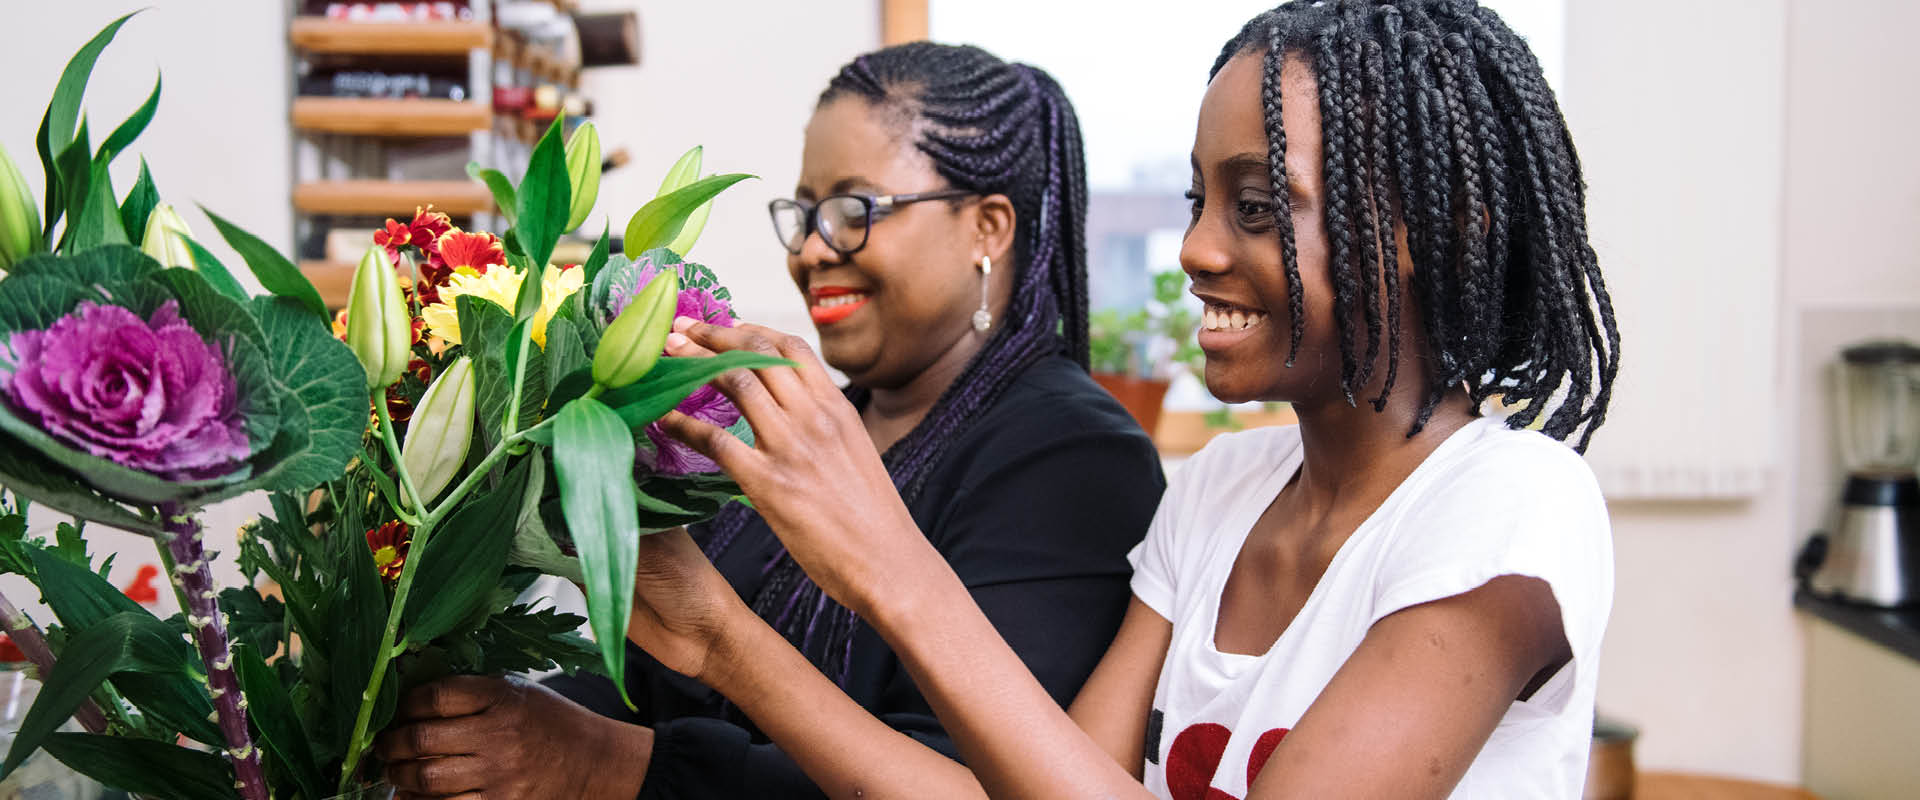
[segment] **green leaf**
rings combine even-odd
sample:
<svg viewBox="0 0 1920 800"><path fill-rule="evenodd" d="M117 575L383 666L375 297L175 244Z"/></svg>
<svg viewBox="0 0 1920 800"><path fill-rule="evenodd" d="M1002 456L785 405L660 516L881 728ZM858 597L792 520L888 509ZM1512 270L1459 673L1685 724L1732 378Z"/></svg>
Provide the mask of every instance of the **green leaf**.
<svg viewBox="0 0 1920 800"><path fill-rule="evenodd" d="M508 563L537 570L543 573L563 577L575 583L584 582L577 557L566 555L553 540L546 527L540 509L546 486L546 459L539 457L529 459L531 465L526 494L514 526L515 531L508 557ZM541 430L551 431L550 426Z"/></svg>
<svg viewBox="0 0 1920 800"><path fill-rule="evenodd" d="M280 598L264 596L252 585L228 587L220 592L219 602L221 610L228 615L228 632L233 640L249 645L261 652L273 652L284 637L285 607Z"/></svg>
<svg viewBox="0 0 1920 800"><path fill-rule="evenodd" d="M80 253L59 255L39 254L17 263L10 268L9 280L27 275L44 275L68 281L93 290L83 296L89 299L106 300L111 294L98 287L123 287L156 275L163 269L158 263L131 245L99 248ZM8 282L0 282L1 288Z"/></svg>
<svg viewBox="0 0 1920 800"><path fill-rule="evenodd" d="M191 237L183 236L192 254L196 272L214 289L223 296L242 303L248 302L251 298L245 289L225 266L215 256L196 240Z"/></svg>
<svg viewBox="0 0 1920 800"><path fill-rule="evenodd" d="M140 516L114 500L105 497L39 457L30 454L31 450L0 439L0 483L11 491L69 515L148 536L159 537L165 534L164 528L157 520Z"/></svg>
<svg viewBox="0 0 1920 800"><path fill-rule="evenodd" d="M359 452L369 410L364 369L346 346L333 337L326 323L312 316L297 301L283 297L255 297L250 305L266 337L269 363L288 400L283 406L283 430L272 446L255 459L260 475L247 486L278 491L304 491L339 476ZM304 430L287 430L296 423L304 423Z"/></svg>
<svg viewBox="0 0 1920 800"><path fill-rule="evenodd" d="M548 384L546 393L550 406L558 407L550 400L564 379L591 369L591 362L574 322L556 317L549 320L546 332L546 343L543 351L545 359L545 371Z"/></svg>
<svg viewBox="0 0 1920 800"><path fill-rule="evenodd" d="M335 726L343 742L350 735L357 717L362 694L369 684L381 642L389 609L388 591L373 562L371 552L360 533L365 529L367 520L347 520L340 537L337 571L340 577L331 599L332 613L327 621L333 634L329 663Z"/></svg>
<svg viewBox="0 0 1920 800"><path fill-rule="evenodd" d="M451 631L482 608L488 602L504 568L516 527L502 522L518 517L529 470L524 459L500 485L456 510L432 535L424 548L410 553L408 558L420 558L403 618L407 623L405 638L411 643L425 643Z"/></svg>
<svg viewBox="0 0 1920 800"><path fill-rule="evenodd" d="M81 119L75 140L57 153L54 160L62 186L60 193L64 207L59 211L70 218L67 227L53 250L63 253L68 252L67 244L77 224L78 214L84 205L92 181L92 159L88 121Z"/></svg>
<svg viewBox="0 0 1920 800"><path fill-rule="evenodd" d="M135 794L159 798L234 798L232 769L221 756L163 742L116 736L75 733L55 733L44 742L45 749L62 763L107 786Z"/></svg>
<svg viewBox="0 0 1920 800"><path fill-rule="evenodd" d="M603 223L603 232L597 241L588 260L580 267L583 271L583 285L591 285L597 275L606 264L610 253L610 223Z"/></svg>
<svg viewBox="0 0 1920 800"><path fill-rule="evenodd" d="M304 798L328 797L320 769L312 754L307 737L284 686L254 647L242 644L233 649L236 673L249 707L249 717L258 728L264 745L294 778Z"/></svg>
<svg viewBox="0 0 1920 800"><path fill-rule="evenodd" d="M120 210L123 227L130 238L144 236L150 214L159 203L159 197L146 161L142 157L139 175L135 184L121 205Z"/></svg>
<svg viewBox="0 0 1920 800"><path fill-rule="evenodd" d="M196 741L218 744L224 741L213 719L214 710L210 699L196 671L198 662L188 649L188 659L194 664L188 671L166 674L123 673L112 678L110 682L152 722L159 722L168 733L179 732ZM174 630L182 630L186 627L182 618Z"/></svg>
<svg viewBox="0 0 1920 800"><path fill-rule="evenodd" d="M651 371L634 383L608 392L600 399L614 409L620 418L633 428L639 428L658 420L696 390L728 370L739 368L758 369L795 365L791 361L758 353L742 351L729 351L710 357L661 357Z"/></svg>
<svg viewBox="0 0 1920 800"><path fill-rule="evenodd" d="M530 321L538 311L543 301L545 266L526 265L521 267L523 279L516 297L514 313L517 320Z"/></svg>
<svg viewBox="0 0 1920 800"><path fill-rule="evenodd" d="M552 253L564 231L571 208L571 188L565 160L561 129L562 115L557 118L533 148L526 176L522 180L516 203L517 216L513 224L523 250L535 268L529 277L537 276L550 262Z"/></svg>
<svg viewBox="0 0 1920 800"><path fill-rule="evenodd" d="M47 200L44 224L46 233L50 233L66 206L64 191L67 182L54 156L64 153L74 141L76 124L87 84L98 57L120 28L133 14L129 13L110 23L85 44L69 61L63 71L36 135L36 146L42 162Z"/></svg>
<svg viewBox="0 0 1920 800"><path fill-rule="evenodd" d="M513 382L508 356L516 323L504 309L490 301L464 294L455 300L464 351L474 358L477 415L488 424L480 426L483 444L489 449L502 438L498 421L504 420L511 399ZM521 387L520 417L514 428L523 429L537 421L545 393L544 355L536 348L529 347L522 351L527 356L525 380Z"/></svg>
<svg viewBox="0 0 1920 800"><path fill-rule="evenodd" d="M515 187L507 177L497 169L484 168L477 162L469 162L466 168L467 173L472 177L484 183L489 189L499 210L506 218L510 226L514 224L517 216L517 204Z"/></svg>
<svg viewBox="0 0 1920 800"><path fill-rule="evenodd" d="M736 173L705 178L680 189L658 197L642 206L629 221L623 242L623 251L629 254L641 253L668 245L674 241L695 211L727 188L741 181L758 176Z"/></svg>
<svg viewBox="0 0 1920 800"><path fill-rule="evenodd" d="M107 160L111 160L112 156L124 152L145 129L151 121L156 111L161 94L162 82L160 74L156 74L156 83L148 98L134 113L112 132L102 145L101 150Z"/></svg>
<svg viewBox="0 0 1920 800"><path fill-rule="evenodd" d="M594 398L582 398L565 405L556 417L553 453L562 504L570 534L580 558L591 625L601 649L607 676L624 676L625 637L631 613L638 554L635 492L632 477L634 453L632 434L618 414ZM622 680L615 680L624 701L632 707Z"/></svg>
<svg viewBox="0 0 1920 800"><path fill-rule="evenodd" d="M114 615L129 613L151 616L146 610L128 598L109 582L82 565L76 565L46 550L34 550L31 556L44 600L64 626L70 630L82 631L95 627Z"/></svg>
<svg viewBox="0 0 1920 800"><path fill-rule="evenodd" d="M181 641L172 629L143 611L116 614L82 630L69 641L61 653L59 668L46 678L36 700L27 713L0 772L11 773L60 726L101 683L117 672L187 673L192 650L185 651L189 660L182 660Z"/></svg>
<svg viewBox="0 0 1920 800"><path fill-rule="evenodd" d="M77 212L70 217L67 230L63 236L65 248L73 252L109 244L129 244L130 240L120 217L109 170L112 152L103 150L103 156L93 160L88 170L88 183Z"/></svg>
<svg viewBox="0 0 1920 800"><path fill-rule="evenodd" d="M323 319L327 318L327 308L314 286L299 270L297 266L265 242L202 206L202 210L214 224L224 238L241 256L263 288L272 294L294 299L315 315Z"/></svg>

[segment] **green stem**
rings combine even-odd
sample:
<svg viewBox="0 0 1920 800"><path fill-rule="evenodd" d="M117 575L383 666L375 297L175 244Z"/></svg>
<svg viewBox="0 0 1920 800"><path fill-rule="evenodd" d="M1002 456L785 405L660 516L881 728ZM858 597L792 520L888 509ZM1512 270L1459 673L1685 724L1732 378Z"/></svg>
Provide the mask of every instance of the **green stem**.
<svg viewBox="0 0 1920 800"><path fill-rule="evenodd" d="M175 594L176 599L183 614L190 608L187 597L175 577L177 573L177 565L168 548L164 543L156 539L154 540L165 574L166 581Z"/></svg>
<svg viewBox="0 0 1920 800"><path fill-rule="evenodd" d="M412 505L423 510L426 500L420 496L404 463L400 446L394 432L394 425L385 401L384 390L372 394L372 401L380 421L380 432L383 440L394 463L399 480L406 496L412 500Z"/></svg>
<svg viewBox="0 0 1920 800"><path fill-rule="evenodd" d="M509 436L496 445L489 453L437 507L429 511L415 504L421 523L415 529L409 548L410 556L402 568L368 685L362 696L339 784L340 791L344 793L349 787L364 754L371 742L371 716L391 660L406 649L408 643L399 637L399 629L415 573L426 552L427 544L437 526L465 496L475 489L496 464L509 454L509 450L527 440L533 431L546 426L551 421L544 421L533 428ZM398 470L409 494L417 498L403 464ZM383 431L391 445L391 422L382 406Z"/></svg>

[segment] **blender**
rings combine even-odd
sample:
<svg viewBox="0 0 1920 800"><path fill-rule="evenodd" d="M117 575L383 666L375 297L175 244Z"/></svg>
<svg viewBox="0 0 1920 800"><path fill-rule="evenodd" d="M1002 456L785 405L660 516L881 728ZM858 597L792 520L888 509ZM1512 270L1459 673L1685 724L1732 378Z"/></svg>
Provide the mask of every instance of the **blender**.
<svg viewBox="0 0 1920 800"><path fill-rule="evenodd" d="M1809 589L1821 596L1890 609L1920 600L1920 501L1920 479L1916 479L1916 466L1920 464L1920 346L1900 341L1873 341L1845 348L1835 371L1835 402L1838 444L1846 474L1840 502L1825 538L1826 554L1809 576Z"/></svg>

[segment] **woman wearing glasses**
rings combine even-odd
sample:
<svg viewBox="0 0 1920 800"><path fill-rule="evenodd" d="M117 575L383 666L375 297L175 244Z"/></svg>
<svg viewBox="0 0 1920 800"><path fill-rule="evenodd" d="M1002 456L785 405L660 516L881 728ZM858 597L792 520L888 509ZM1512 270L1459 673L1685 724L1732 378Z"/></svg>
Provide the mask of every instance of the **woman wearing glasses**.
<svg viewBox="0 0 1920 800"><path fill-rule="evenodd" d="M1143 537L1164 486L1156 452L1135 422L1087 376L1087 313L1082 142L1073 108L1048 74L971 48L915 43L862 55L832 79L806 129L801 174L793 198L772 201L770 212L792 276L816 327L825 361L850 378L846 390L914 520L967 584L974 599L1059 704L1070 703L1117 629L1129 597L1127 552ZM401 791L433 796L481 792L487 797L801 797L822 795L787 753L813 740L769 740L718 695L630 646L628 685L638 713L623 708L608 681L562 678L555 687L605 716L597 716L545 688L493 679L452 679L403 699L397 724L381 741L391 780ZM870 627L815 587L755 512L738 504L692 536L735 592L854 701L889 728L953 756L958 752L894 654Z"/></svg>

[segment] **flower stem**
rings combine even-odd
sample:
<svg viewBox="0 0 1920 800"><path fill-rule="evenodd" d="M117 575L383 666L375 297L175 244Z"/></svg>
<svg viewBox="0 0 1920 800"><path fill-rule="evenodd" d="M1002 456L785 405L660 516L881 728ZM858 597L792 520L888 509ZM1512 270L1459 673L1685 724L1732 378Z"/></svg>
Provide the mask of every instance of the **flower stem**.
<svg viewBox="0 0 1920 800"><path fill-rule="evenodd" d="M44 682L54 671L55 659L42 633L30 618L16 608L4 594L0 594L0 625L4 626L8 635L38 671L40 679ZM106 722L103 712L92 700L84 700L73 717L89 732L98 734L106 731Z"/></svg>
<svg viewBox="0 0 1920 800"><path fill-rule="evenodd" d="M170 537L165 546L176 565L170 572L188 604L182 609L207 672L207 682L217 721L227 745L226 753L233 766L237 788L245 800L268 800L269 795L258 751L251 738L243 695L235 672L225 617L219 608L199 522L177 503L161 504L162 523Z"/></svg>

